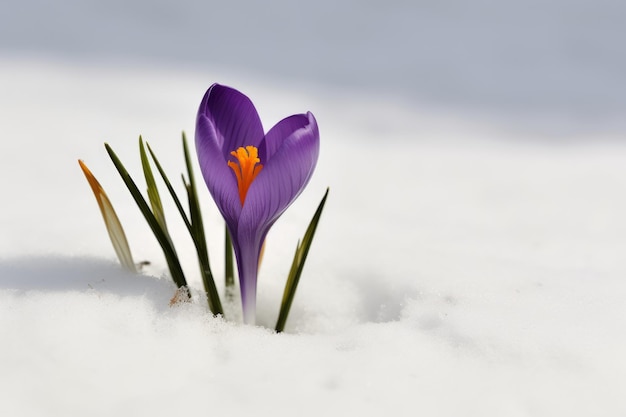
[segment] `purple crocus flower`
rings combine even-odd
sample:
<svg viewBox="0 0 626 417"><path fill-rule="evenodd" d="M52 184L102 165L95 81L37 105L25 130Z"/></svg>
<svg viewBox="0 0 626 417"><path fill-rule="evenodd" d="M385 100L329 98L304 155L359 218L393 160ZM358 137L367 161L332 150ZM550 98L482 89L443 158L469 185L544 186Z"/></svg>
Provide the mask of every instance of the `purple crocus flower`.
<svg viewBox="0 0 626 417"><path fill-rule="evenodd" d="M265 134L258 114L250 99L238 91L218 84L213 84L206 93L199 107L196 125L196 146L201 170L209 190L226 222L232 238L238 268L244 319L244 323L255 324L257 276L260 251L268 231L279 217L304 189L314 170L319 154L319 132L315 117L310 113L293 115L282 120Z"/></svg>

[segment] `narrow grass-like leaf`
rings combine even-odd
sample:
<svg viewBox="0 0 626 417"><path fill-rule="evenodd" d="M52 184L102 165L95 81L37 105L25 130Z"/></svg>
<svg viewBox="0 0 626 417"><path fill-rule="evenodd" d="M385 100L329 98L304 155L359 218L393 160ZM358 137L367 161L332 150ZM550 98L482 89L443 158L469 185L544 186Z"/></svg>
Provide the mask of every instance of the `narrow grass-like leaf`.
<svg viewBox="0 0 626 417"><path fill-rule="evenodd" d="M223 310L221 302L210 266L208 251L201 212L192 165L192 161L190 155L185 133L183 131L182 136L182 141L189 183L185 185L187 191L190 210L191 225L194 231L192 235L195 240L205 288L210 308L214 314L223 314Z"/></svg>
<svg viewBox="0 0 626 417"><path fill-rule="evenodd" d="M80 166L93 192L98 204L113 247L120 262L123 267L132 272L137 272L125 234L124 230L114 209L107 195L98 181L82 160L78 160Z"/></svg>
<svg viewBox="0 0 626 417"><path fill-rule="evenodd" d="M206 253L207 251L203 222L200 210L199 202L196 189L195 181L195 177L193 173L192 164L185 133L183 131L182 140L183 148L189 183L185 182L183 177L183 182L188 193L188 197L190 209L191 223L194 229L194 233L198 238L198 240Z"/></svg>
<svg viewBox="0 0 626 417"><path fill-rule="evenodd" d="M313 238L328 195L329 190L328 187L306 231L301 243L298 242L296 250L285 288L277 322L275 329L278 332L283 332L288 316L303 269Z"/></svg>
<svg viewBox="0 0 626 417"><path fill-rule="evenodd" d="M105 147L109 155L121 177L152 230L162 249L173 280L178 287L187 287L187 283L174 247L166 232L164 231L139 190L127 171L117 156L109 145L105 142Z"/></svg>
<svg viewBox="0 0 626 417"><path fill-rule="evenodd" d="M163 208L161 200L147 155L142 137L140 135L139 140L139 147L142 166L147 187L147 192L152 210L153 213L163 231L169 236Z"/></svg>
<svg viewBox="0 0 626 417"><path fill-rule="evenodd" d="M235 288L234 269L233 248L231 236L227 226L225 224L225 282L226 296L232 299L234 296Z"/></svg>
<svg viewBox="0 0 626 417"><path fill-rule="evenodd" d="M210 310L214 315L223 314L223 309L219 298L210 267L206 242L203 225L196 193L191 181L188 184L183 177L183 181L187 194L190 211L190 216L187 215L182 205L178 196L173 188L158 159L148 144L147 146L148 150L158 170L186 225L196 249L202 277ZM193 180L193 174L185 136L183 132L183 144L188 173Z"/></svg>
<svg viewBox="0 0 626 417"><path fill-rule="evenodd" d="M193 174L192 162L188 147L185 133L183 131L182 138L183 149L189 182L185 184L188 194L190 208L191 222L194 228L195 233L205 252L208 254L204 229L196 186L194 172ZM207 265L208 263L208 255L207 257Z"/></svg>
<svg viewBox="0 0 626 417"><path fill-rule="evenodd" d="M170 194L173 199L176 206L190 234L192 234L192 226L184 209L178 197L162 167L159 161L154 153L151 148L149 144L146 144L151 157L155 164Z"/></svg>
<svg viewBox="0 0 626 417"><path fill-rule="evenodd" d="M186 187L188 195L188 199L190 207L191 222L194 229L194 235L192 235L196 244L201 273L210 309L215 315L219 314L223 314L223 309L210 266L207 248L202 226L200 210L194 190L189 183Z"/></svg>

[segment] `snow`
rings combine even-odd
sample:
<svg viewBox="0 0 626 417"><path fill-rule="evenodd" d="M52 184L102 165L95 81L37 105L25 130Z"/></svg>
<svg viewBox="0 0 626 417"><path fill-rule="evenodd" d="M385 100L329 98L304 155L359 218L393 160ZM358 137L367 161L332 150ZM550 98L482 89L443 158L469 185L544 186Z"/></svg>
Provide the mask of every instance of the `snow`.
<svg viewBox="0 0 626 417"><path fill-rule="evenodd" d="M419 81L413 80L405 92L373 88L363 80L343 84L352 64L339 60L333 74L281 74L267 58L256 72L230 55L223 62L172 63L167 51L156 52L146 61L128 59L139 48L132 37L124 50L120 38L106 43L97 23L95 32L69 42L67 26L53 27L66 46L48 45L37 34L0 43L0 174L3 179L0 217L0 416L197 415L392 415L485 416L624 415L626 295L624 254L626 250L626 146L621 139L625 130L619 119L621 75L605 66L601 48L593 70L573 69L567 58L537 60L539 67L567 74L555 96L538 84L532 99L543 104L544 119L518 109L517 86L500 90L502 79L490 85L485 68L503 69L481 54L462 84L445 84L462 72L456 62L429 62L447 67L438 80L466 98L451 104L441 89L430 102ZM322 142L319 165L308 188L271 230L260 276L257 327L242 325L238 302L227 306L227 318L213 318L200 298L201 285L192 243L172 204L166 203L169 226L193 290L194 302L169 307L174 290L160 249L101 146L108 141L137 179L141 179L137 143L139 133L150 143L172 178L184 168L180 139L182 129L192 138L196 108L207 87L215 81L238 88L255 101L266 129L286 115L311 110L319 122ZM327 185L331 191L284 334L272 332L292 253ZM128 274L118 266L96 203L76 161L83 159L105 188L125 228L135 259L151 261L142 274ZM214 275L223 277L222 221L206 190L200 189ZM569 38L579 20L612 30L605 7L585 16L586 2L576 2L559 26ZM458 23L467 30L476 24L439 10L442 27ZM503 95L495 103L469 92L481 84ZM79 45L90 40L105 58L93 61ZM72 11L86 28L96 12L88 8ZM138 25L147 30L165 18L156 10ZM529 39L538 45L551 34L547 23ZM591 96L601 105L597 115L583 104ZM22 32L17 22L0 28L11 36ZM383 16L384 23L404 15L392 7ZM259 34L283 39L283 28ZM134 35L131 25L120 24L121 34ZM337 51L323 58L327 64L340 55ZM471 32L471 39L484 39L484 32ZM171 46L187 35L176 32ZM504 32L501 48L514 32ZM230 41L240 46L242 33ZM340 15L351 9L341 2ZM494 16L509 11L495 7Z"/></svg>

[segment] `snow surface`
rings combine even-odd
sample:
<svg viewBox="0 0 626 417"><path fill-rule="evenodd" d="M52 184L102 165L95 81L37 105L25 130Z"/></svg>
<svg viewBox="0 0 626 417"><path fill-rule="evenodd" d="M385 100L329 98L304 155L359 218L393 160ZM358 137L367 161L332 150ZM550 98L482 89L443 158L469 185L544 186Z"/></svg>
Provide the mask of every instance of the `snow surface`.
<svg viewBox="0 0 626 417"><path fill-rule="evenodd" d="M624 28L618 17L625 7L609 2L544 2L541 14L511 1L512 9L485 0L452 13L430 2L394 2L383 9L368 1L364 16L341 26L354 9L350 2L337 2L336 15L326 13L332 2L321 2L300 33L314 48L283 56L258 47L265 42L291 46L293 26L258 25L231 33L232 50L209 41L210 59L195 59L196 45L182 42L203 33L199 25L185 26L182 16L206 11L200 3L186 1L176 10L159 1L148 13L139 1L123 13L122 2L64 2L52 11L41 1L3 3L0 15L0 190L0 416L234 415L625 416L626 276L626 149L623 119L623 55L612 55ZM173 178L183 170L180 130L193 136L195 113L206 88L215 81L241 89L256 103L266 128L289 114L311 110L319 121L322 142L319 165L308 188L271 230L260 276L257 327L242 325L238 303L227 306L227 319L213 318L200 300L201 285L192 243L172 204L165 205L171 231L194 292L194 302L169 308L174 289L159 247L101 145L108 141L137 179L141 179L136 138L142 133ZM139 276L124 272L118 265L93 196L75 160L83 159L106 189L124 225L135 259L152 262ZM293 251L327 185L331 191L284 335L272 332ZM214 275L223 276L222 221L206 190L200 189ZM403 55L408 25L398 32L388 30L412 15L422 24L409 31L416 55ZM227 16L206 27L208 40L232 23L236 6L217 6ZM519 61L535 63L535 70L508 72ZM351 29L375 28L370 38L358 38ZM172 33L159 31L171 18L180 24ZM370 46L388 60L367 60ZM326 32L313 23L328 14ZM512 61L498 58L513 44ZM390 81L390 88L376 88L380 76ZM277 20L295 11L290 9L271 16ZM262 11L252 7L245 24ZM464 55L463 35L473 47ZM348 81L356 66L365 70ZM303 65L287 66L291 57Z"/></svg>
<svg viewBox="0 0 626 417"><path fill-rule="evenodd" d="M546 144L428 114L420 109L381 102L375 107L361 99L333 95L332 90L297 90L294 86L265 83L215 72L200 74L139 68L135 70L4 60L1 78L3 204L0 219L0 331L3 335L0 358L1 415L164 415L193 413L311 415L326 413L471 415L619 415L626 412L623 395L626 312L623 255L626 250L626 164L626 145L611 141ZM311 185L271 231L259 285L259 327L242 326L236 303L228 320L212 318L203 302L168 308L174 287L166 277L161 252L101 146L106 139L138 176L137 134L144 134L171 173L184 169L179 139L181 127L192 132L195 109L206 87L215 79L238 87L254 98L267 125L292 112L311 110L318 116L322 134L322 154ZM326 185L332 190L285 334L277 335L271 331L293 249ZM93 196L75 161L82 157L106 188L124 224L136 259L152 261L148 274L132 276L118 268ZM201 289L191 244L172 207L168 207L173 234L196 293ZM221 220L206 191L202 190L215 274L221 276Z"/></svg>

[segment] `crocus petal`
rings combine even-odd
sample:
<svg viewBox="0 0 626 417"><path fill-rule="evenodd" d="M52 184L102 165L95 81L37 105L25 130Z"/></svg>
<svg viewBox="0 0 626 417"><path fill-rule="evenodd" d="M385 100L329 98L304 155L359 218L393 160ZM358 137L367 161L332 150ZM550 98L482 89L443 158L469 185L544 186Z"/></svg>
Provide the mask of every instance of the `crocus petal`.
<svg viewBox="0 0 626 417"><path fill-rule="evenodd" d="M319 131L314 117L310 112L305 115L298 115L288 118L290 126L298 126L280 141L280 145L266 161L263 169L249 188L245 203L239 221L240 227L249 223L251 225L255 224L273 223L301 192L307 184L314 170L319 154ZM297 118L301 123L293 123Z"/></svg>
<svg viewBox="0 0 626 417"><path fill-rule="evenodd" d="M263 129L257 112L252 103L247 97L236 90L217 84L213 84L206 93L199 107L196 124L196 145L201 171L210 192L226 221L233 236L237 234L237 222L241 209L237 183L232 171L226 164L231 152L241 146L253 145L258 147L263 138Z"/></svg>
<svg viewBox="0 0 626 417"><path fill-rule="evenodd" d="M229 160L230 152L240 147L251 146L258 147L264 137L264 133L261 121L255 107L249 98L235 89L217 84L213 84L208 90L200 106L198 117L205 116L215 128L217 135L217 144L221 148L225 160Z"/></svg>
<svg viewBox="0 0 626 417"><path fill-rule="evenodd" d="M240 274L240 285L245 323L253 323L256 299L257 265L262 244L271 226L302 191L311 177L319 155L319 133L316 121L312 114L291 116L279 127L273 130L273 140L279 143L270 158L265 161L264 167L250 187L238 223L238 229L234 245ZM295 127L295 130L285 129L286 126ZM279 131L288 136L279 137Z"/></svg>
<svg viewBox="0 0 626 417"><path fill-rule="evenodd" d="M288 117L282 120L272 127L265 137L261 145L260 152L260 157L261 161L266 161L270 159L282 144L284 140L296 131L309 125L310 123L308 115L302 114L296 114Z"/></svg>

